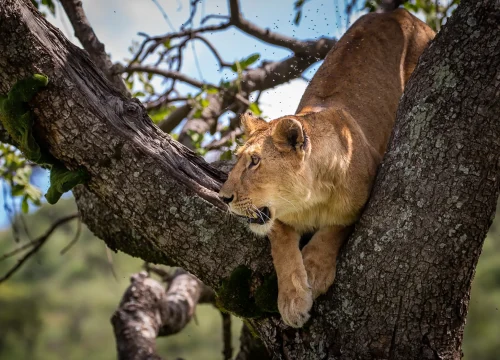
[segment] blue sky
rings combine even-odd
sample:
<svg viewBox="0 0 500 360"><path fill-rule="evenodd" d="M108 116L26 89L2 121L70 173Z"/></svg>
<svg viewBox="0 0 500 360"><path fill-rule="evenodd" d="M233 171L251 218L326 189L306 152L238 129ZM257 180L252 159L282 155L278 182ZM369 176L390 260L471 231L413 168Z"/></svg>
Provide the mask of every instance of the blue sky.
<svg viewBox="0 0 500 360"><path fill-rule="evenodd" d="M140 42L143 38L137 34L142 32L152 36L163 34L176 30L188 19L190 10L189 0L148 0L83 0L84 9L97 35L114 61L125 63L124 59L131 59L128 49L134 40ZM262 27L299 39L311 39L323 36L340 37L346 29L347 20L344 14L344 0L311 0L305 5L302 20L298 27L293 24L295 13L293 6L294 0L240 0L242 12L245 18ZM231 62L254 53L261 53L261 60L274 61L282 59L290 55L288 50L269 46L256 39L242 33L237 28L231 28L223 32L205 35L215 46L225 61ZM217 84L223 78L230 78L235 75L230 71L226 70L221 74L216 60L206 46L198 42L186 49L182 71L192 77ZM307 84L304 80L298 79L261 94L261 107L264 116L271 118L293 113ZM204 0L198 7L198 11L193 23L195 27L199 27L201 18L209 14L228 15L227 0ZM49 21L59 28L69 40L80 46L60 5L57 1L56 17L48 16ZM43 173L34 179L45 194L48 184L48 174ZM9 220L5 209L0 207L0 228L8 226ZM307 70L306 77L311 78L319 64ZM168 16L168 22L158 9L156 3L160 5ZM180 91L195 91L188 86L181 86ZM217 24L221 20L213 20L204 25ZM0 204L4 203L3 191L0 191ZM196 58L200 66L200 72L196 65ZM162 83L159 78L156 83Z"/></svg>

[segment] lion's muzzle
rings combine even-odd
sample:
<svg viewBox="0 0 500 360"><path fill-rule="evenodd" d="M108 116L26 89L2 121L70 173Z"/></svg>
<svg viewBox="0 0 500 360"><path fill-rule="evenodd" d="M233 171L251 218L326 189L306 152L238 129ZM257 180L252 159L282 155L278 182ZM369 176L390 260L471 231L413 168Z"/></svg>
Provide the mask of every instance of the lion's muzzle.
<svg viewBox="0 0 500 360"><path fill-rule="evenodd" d="M267 207L263 207L258 209L255 213L256 213L257 217L253 218L248 218L248 223L258 224L263 225L267 223L267 222L271 220L271 216L270 209Z"/></svg>

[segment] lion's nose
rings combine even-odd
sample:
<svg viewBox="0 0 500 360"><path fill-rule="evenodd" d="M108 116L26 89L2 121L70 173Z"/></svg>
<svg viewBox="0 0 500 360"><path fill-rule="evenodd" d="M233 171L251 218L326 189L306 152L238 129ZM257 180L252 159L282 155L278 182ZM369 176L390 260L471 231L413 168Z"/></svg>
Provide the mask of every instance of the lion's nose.
<svg viewBox="0 0 500 360"><path fill-rule="evenodd" d="M233 195L230 197L220 196L221 200L225 202L227 204L231 203L234 198L234 195Z"/></svg>

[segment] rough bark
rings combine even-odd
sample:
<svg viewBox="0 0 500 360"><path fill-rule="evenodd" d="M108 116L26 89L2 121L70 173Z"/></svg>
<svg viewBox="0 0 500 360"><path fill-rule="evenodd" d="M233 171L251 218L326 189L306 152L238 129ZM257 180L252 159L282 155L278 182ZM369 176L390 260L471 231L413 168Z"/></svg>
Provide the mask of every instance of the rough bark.
<svg viewBox="0 0 500 360"><path fill-rule="evenodd" d="M109 81L124 95L131 96L122 78L118 74L113 74L112 69L113 65L107 53L106 53L104 44L100 42L93 30L83 10L82 0L61 0L61 3L75 31L75 35L79 40L87 51L92 60L103 72Z"/></svg>
<svg viewBox="0 0 500 360"><path fill-rule="evenodd" d="M314 318L309 328L297 331L283 328L275 321L263 321L260 328L264 340L279 358L308 359L313 353L317 359L460 359L462 337L469 300L470 285L485 236L492 220L499 191L500 115L500 2L491 1L464 1L422 57L401 101L391 143L377 177L370 201L354 233L343 250L334 286L314 307Z"/></svg>
<svg viewBox="0 0 500 360"><path fill-rule="evenodd" d="M149 277L145 271L131 276L131 284L125 292L118 308L113 315L111 321L113 325L116 340L118 359L123 360L130 360L153 359L161 360L161 356L156 351L155 341L157 337L171 335L179 332L188 324L194 314L196 306L201 300L205 287L195 277L182 271L178 271L170 280L168 289L155 280Z"/></svg>
<svg viewBox="0 0 500 360"><path fill-rule="evenodd" d="M301 330L286 328L277 317L253 322L264 342L278 359L458 359L472 275L495 207L499 186L500 121L499 86L500 51L499 4L492 0L463 2L423 57L403 97L389 151L379 172L370 202L353 235L344 248L338 265L336 282L327 295L315 302L311 323ZM250 236L242 220L228 216L215 194L225 176L153 126L140 105L117 94L84 53L72 45L55 29L35 13L29 1L4 0L0 10L0 92L4 93L18 79L34 72L44 72L52 80L49 88L38 95L33 103L39 117L37 128L40 141L69 167L84 166L92 176L85 193L81 188L75 191L83 219L92 230L112 247L151 261L166 263L173 262L198 276L204 283L216 287L237 265L246 264L258 273L269 273L271 265L267 241Z"/></svg>
<svg viewBox="0 0 500 360"><path fill-rule="evenodd" d="M270 360L271 358L269 353L264 345L261 340L255 337L245 324L243 325L240 336L240 350L235 359L236 360Z"/></svg>
<svg viewBox="0 0 500 360"><path fill-rule="evenodd" d="M237 266L243 263L271 271L271 264L267 256L266 239L257 239L247 231L244 221L229 216L223 203L218 199L217 192L226 176L159 130L150 120L141 104L136 100L123 97L112 87L83 51L70 43L32 7L29 1L6 0L0 10L0 33L3 37L0 43L0 92L6 93L16 80L37 72L48 74L50 81L48 88L39 94L33 104L38 117L37 132L41 144L70 168L85 166L92 178L86 186L89 191L78 189L75 193L84 220L95 233L106 241L111 248L119 249L152 262L174 263L195 274L207 274L199 279L208 285L216 285Z"/></svg>

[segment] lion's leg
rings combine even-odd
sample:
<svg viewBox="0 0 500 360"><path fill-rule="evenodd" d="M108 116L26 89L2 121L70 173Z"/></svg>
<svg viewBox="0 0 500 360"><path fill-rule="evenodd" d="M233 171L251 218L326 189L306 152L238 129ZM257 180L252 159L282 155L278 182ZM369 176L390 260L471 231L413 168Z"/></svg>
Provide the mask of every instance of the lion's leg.
<svg viewBox="0 0 500 360"><path fill-rule="evenodd" d="M309 243L302 250L303 261L308 277L309 284L311 285L313 296L315 298L326 292L333 283L335 278L336 266L336 260L340 247L351 231L349 227L333 226L320 229L313 236Z"/></svg>
<svg viewBox="0 0 500 360"><path fill-rule="evenodd" d="M269 234L270 241L274 266L277 274L278 282L278 308L284 322L293 327L301 327L310 317L309 312L312 306L313 301L311 292L299 247L300 235L290 227L276 220Z"/></svg>

